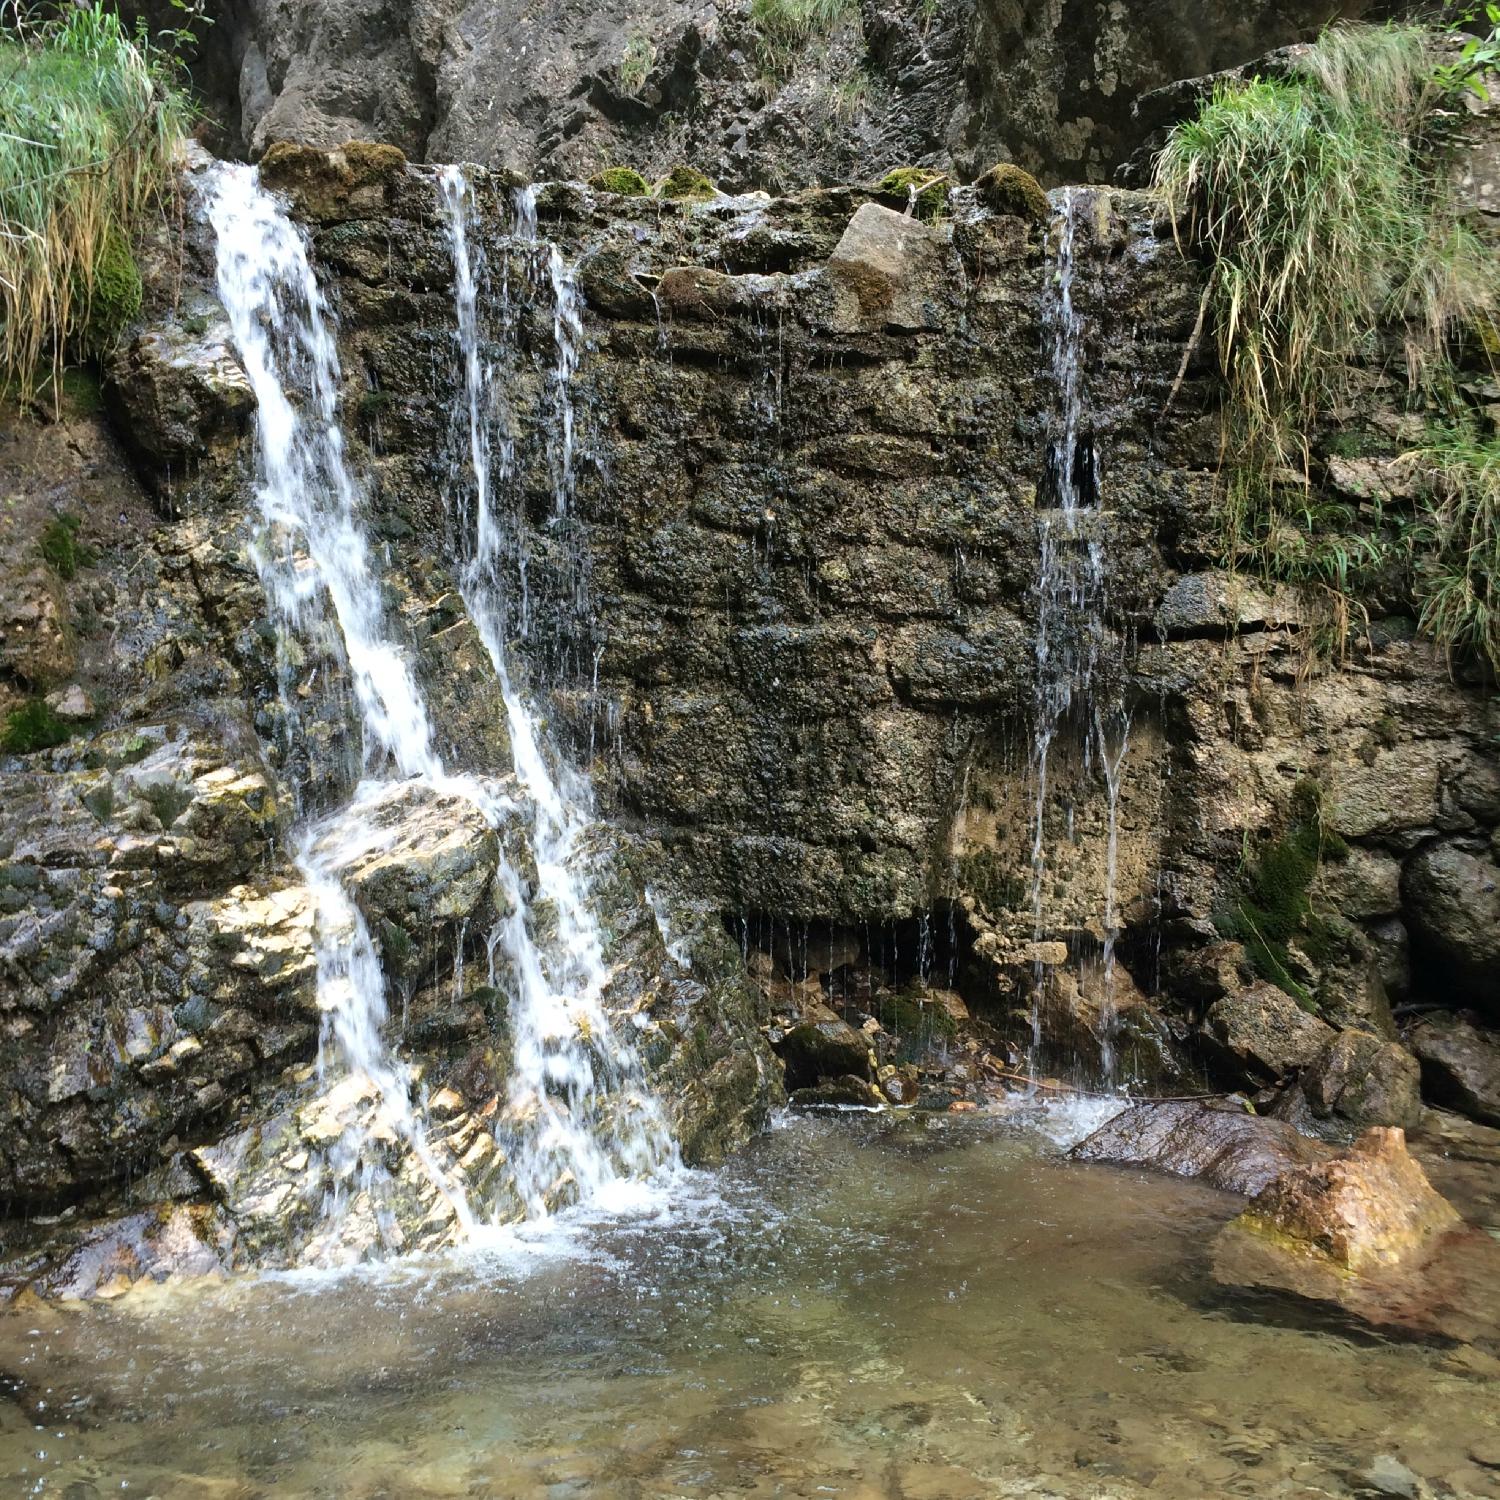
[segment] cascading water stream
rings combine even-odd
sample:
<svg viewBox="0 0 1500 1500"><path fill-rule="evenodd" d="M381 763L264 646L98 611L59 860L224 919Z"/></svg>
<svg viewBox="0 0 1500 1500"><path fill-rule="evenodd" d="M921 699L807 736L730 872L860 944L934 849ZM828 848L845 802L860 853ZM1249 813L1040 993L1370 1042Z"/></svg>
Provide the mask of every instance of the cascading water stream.
<svg viewBox="0 0 1500 1500"><path fill-rule="evenodd" d="M374 1118L355 1116L326 1157L335 1181L324 1206L324 1220L337 1221L352 1194L377 1189L386 1173L383 1142L403 1141L465 1236L481 1221L540 1215L571 1199L607 1200L613 1186L676 1161L675 1148L633 1051L615 1038L601 1001L607 976L600 935L579 877L582 803L548 771L535 723L511 685L502 648L498 519L490 490L491 448L479 402L488 398L491 374L480 365L472 276L459 296L474 490L464 561L465 592L493 658L510 724L519 797L474 776L448 773L435 750L431 718L409 661L389 631L336 412L340 374L337 349L303 237L248 166L221 165L207 175L207 213L217 239L219 293L258 403L257 566L284 648L278 657L288 722L297 727L293 642L332 619L351 681L362 735L362 777L342 807L306 809L294 856L316 910L317 996L324 1020L319 1077L338 1069L375 1102ZM411 1071L393 1056L382 1033L388 1017L385 978L369 927L339 873L392 838L379 813L410 790L463 797L502 835L521 813L551 926L545 945L535 940L533 893L507 857L499 860L500 918L488 942L491 979L508 976L515 1070L498 1124L516 1202L471 1201L462 1167L429 1139ZM309 786L297 787L299 807L313 800ZM462 952L455 953L455 983L462 983Z"/></svg>
<svg viewBox="0 0 1500 1500"><path fill-rule="evenodd" d="M1051 337L1051 374L1058 398L1054 432L1046 458L1051 504L1039 512L1035 713L1032 765L1034 795L1031 876L1033 934L1038 954L1033 970L1031 1073L1035 1077L1042 1038L1042 1002L1048 977L1040 946L1046 934L1045 901L1048 871L1046 818L1052 755L1063 729L1074 722L1081 737L1085 776L1099 766L1105 782L1107 827L1101 927L1103 933L1099 1030L1101 1068L1108 1083L1115 1073L1113 987L1119 916L1116 907L1119 796L1130 725L1128 712L1112 693L1095 691L1110 636L1104 617L1106 564L1101 534L1100 474L1095 435L1087 429L1083 372L1085 326L1074 300L1079 198L1075 189L1063 188L1058 197L1052 237L1055 250L1044 315Z"/></svg>
<svg viewBox="0 0 1500 1500"><path fill-rule="evenodd" d="M387 633L336 412L340 364L321 295L300 234L247 166L224 164L212 169L207 194L208 216L217 238L217 287L257 401L258 452L256 566L285 646L316 621L326 597L337 623L362 726L363 779L343 810L303 823L293 854L316 909L317 1002L324 1019L319 1071L326 1072L330 1043L347 1068L373 1086L382 1123L406 1141L465 1229L473 1222L462 1184L439 1163L412 1102L411 1079L386 1048L380 1031L388 1016L384 979L368 925L334 873L358 845L379 842L361 814L380 778L415 778L436 784L447 780L433 747L430 721L408 661ZM328 1211L336 1215L350 1178L369 1188L378 1169L363 1157L360 1140L346 1133L332 1159L336 1184ZM284 702L295 703L285 648L280 660ZM296 388L306 396L299 406L288 393Z"/></svg>
<svg viewBox="0 0 1500 1500"><path fill-rule="evenodd" d="M447 167L439 176L438 190L454 266L456 333L464 396L448 503L459 515L460 591L493 663L506 708L516 775L525 796L539 893L552 917L553 932L544 947L533 940L519 883L508 868L510 907L502 943L513 959L509 1015L515 1045L507 1116L539 1122L509 1145L518 1190L533 1215L542 1213L561 1180L572 1179L585 1199L608 1201L614 1189L678 1164L676 1148L636 1050L617 1033L602 1003L607 976L601 932L588 898L586 845L591 821L587 783L557 758L553 771L535 717L513 685L506 647L505 528L497 506L496 479L507 479L506 464L497 473L490 433L494 371L483 355L480 299L484 276L482 253L470 232L476 215L473 194L460 167ZM566 512L574 436L570 386L582 333L575 291L555 246L546 247L550 283L556 303L557 460L554 467L557 515ZM525 190L518 197L518 240L535 238L534 202Z"/></svg>

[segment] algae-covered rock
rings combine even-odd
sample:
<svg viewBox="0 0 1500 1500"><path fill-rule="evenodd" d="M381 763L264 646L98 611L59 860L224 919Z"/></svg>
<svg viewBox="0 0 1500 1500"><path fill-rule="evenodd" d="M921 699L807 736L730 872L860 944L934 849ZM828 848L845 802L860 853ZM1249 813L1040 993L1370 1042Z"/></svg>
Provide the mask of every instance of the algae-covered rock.
<svg viewBox="0 0 1500 1500"><path fill-rule="evenodd" d="M976 192L981 202L994 212L1016 216L1041 225L1048 223L1051 216L1051 205L1046 193L1031 174L1012 163L998 163L983 174L975 184Z"/></svg>
<svg viewBox="0 0 1500 1500"><path fill-rule="evenodd" d="M938 218L946 207L950 179L945 172L927 168L904 166L888 171L878 182L877 191L884 196L898 200L904 210L908 209L918 218L928 221Z"/></svg>
<svg viewBox="0 0 1500 1500"><path fill-rule="evenodd" d="M698 169L680 164L675 166L657 183L652 191L655 197L667 200L697 202L711 201L718 196L718 191L709 177Z"/></svg>
<svg viewBox="0 0 1500 1500"><path fill-rule="evenodd" d="M615 166L607 168L588 178L588 185L597 191L628 197L645 197L651 194L651 186L640 173L632 168Z"/></svg>
<svg viewBox="0 0 1500 1500"><path fill-rule="evenodd" d="M403 176L407 161L403 151L393 145L352 140L329 151L282 140L271 145L260 159L260 176L264 187L289 194L298 216L326 224L377 215L386 207L388 189Z"/></svg>

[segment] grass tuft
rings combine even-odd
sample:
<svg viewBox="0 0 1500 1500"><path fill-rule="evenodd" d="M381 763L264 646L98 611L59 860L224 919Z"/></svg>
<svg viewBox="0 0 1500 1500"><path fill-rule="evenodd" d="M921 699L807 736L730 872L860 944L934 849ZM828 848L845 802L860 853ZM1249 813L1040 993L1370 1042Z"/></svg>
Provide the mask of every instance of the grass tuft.
<svg viewBox="0 0 1500 1500"><path fill-rule="evenodd" d="M785 77L792 71L797 55L814 39L832 35L847 25L860 23L859 0L751 0L750 21L756 35L758 58L763 69L774 77Z"/></svg>
<svg viewBox="0 0 1500 1500"><path fill-rule="evenodd" d="M0 383L30 400L40 385L59 376L66 349L87 355L109 344L140 307L141 286L130 248L134 230L164 189L182 141L185 112L163 57L97 0L32 33L0 39L0 357Z"/></svg>
<svg viewBox="0 0 1500 1500"><path fill-rule="evenodd" d="M1312 586L1330 601L1334 621L1346 621L1358 591L1390 569L1390 538L1343 507L1325 505L1312 490L1310 443L1321 419L1354 405L1357 365L1387 358L1386 336L1399 329L1405 377L1412 391L1434 396L1451 387L1450 348L1459 330L1488 324L1500 290L1494 259L1462 218L1452 173L1435 128L1444 91L1430 34L1416 25L1331 27L1296 63L1290 77L1221 85L1195 118L1175 128L1157 161L1156 176L1182 238L1209 256L1207 300L1225 378L1226 554L1232 564L1250 560L1272 576ZM1460 643L1447 630L1466 611L1432 605L1423 616L1445 646ZM1473 625L1480 610L1469 574L1467 616Z"/></svg>

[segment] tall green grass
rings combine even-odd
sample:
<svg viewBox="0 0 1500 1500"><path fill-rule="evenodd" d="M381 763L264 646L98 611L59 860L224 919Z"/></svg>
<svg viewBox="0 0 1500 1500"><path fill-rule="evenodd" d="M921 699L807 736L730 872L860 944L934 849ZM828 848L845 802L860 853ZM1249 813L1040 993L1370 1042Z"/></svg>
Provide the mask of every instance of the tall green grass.
<svg viewBox="0 0 1500 1500"><path fill-rule="evenodd" d="M758 58L764 70L774 76L785 76L791 72L797 54L814 39L829 36L848 24L858 23L860 16L858 0L751 0L750 21L755 32Z"/></svg>
<svg viewBox="0 0 1500 1500"><path fill-rule="evenodd" d="M1448 353L1455 331L1492 312L1498 299L1495 260L1460 216L1451 171L1431 128L1444 88L1431 35L1420 26L1332 27L1280 78L1221 85L1195 118L1175 128L1157 161L1156 178L1182 238L1210 262L1206 299L1225 377L1226 549L1231 561L1256 560L1272 574L1322 586L1344 612L1360 571L1380 571L1380 539L1345 527L1310 495L1310 441L1320 421L1352 401L1357 364L1388 357L1391 330L1400 330L1398 364L1415 392L1449 384ZM1449 611L1431 613L1430 628L1447 631Z"/></svg>
<svg viewBox="0 0 1500 1500"><path fill-rule="evenodd" d="M129 33L115 13L98 4L71 9L50 25L0 40L0 364L0 384L29 401L49 379L55 386L66 353L93 353L111 340L138 309L142 291L130 244L143 215L159 200L181 147L186 113L165 61L140 34Z"/></svg>

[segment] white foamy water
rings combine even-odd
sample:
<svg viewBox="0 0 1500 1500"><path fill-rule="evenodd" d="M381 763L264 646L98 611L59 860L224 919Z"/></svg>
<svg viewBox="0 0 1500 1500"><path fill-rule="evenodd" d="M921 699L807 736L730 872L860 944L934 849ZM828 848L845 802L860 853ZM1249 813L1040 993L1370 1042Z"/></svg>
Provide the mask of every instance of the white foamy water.
<svg viewBox="0 0 1500 1500"><path fill-rule="evenodd" d="M638 1190L627 1186L679 1165L676 1148L635 1047L618 1033L602 1003L608 978L602 934L591 902L588 878L589 790L583 777L546 752L535 716L512 681L506 642L506 586L503 569L509 520L499 510L488 417L493 408L493 366L483 355L481 252L471 232L476 207L462 169L448 166L437 181L454 267L456 334L465 397L448 498L460 527L460 585L467 608L488 650L505 702L516 776L523 790L539 896L553 919L546 943L537 943L515 874L506 870L511 908L500 939L512 958L509 1013L514 1049L507 1115L530 1124L513 1132L508 1147L518 1189L533 1218L541 1215L569 1181L586 1203L628 1199ZM562 311L563 287L571 288L571 276L549 275L559 308L554 380L563 417L556 436L557 511L565 511L573 445L571 381L577 358L577 338L561 331L578 320L576 304ZM525 192L517 196L520 238L535 237L534 203ZM549 266L559 257L555 247L548 247Z"/></svg>
<svg viewBox="0 0 1500 1500"><path fill-rule="evenodd" d="M317 995L324 1021L319 1076L354 1084L340 1096L374 1105L356 1110L325 1158L333 1181L323 1216L333 1229L353 1199L369 1197L388 1248L403 1238L381 1207L389 1143L403 1143L464 1234L518 1217L542 1217L571 1202L634 1212L628 1185L677 1164L675 1147L634 1052L616 1038L601 1001L608 976L583 874L586 788L550 771L535 721L510 681L503 648L497 516L490 490L491 453L485 416L491 374L479 361L475 283L466 259L457 269L472 494L464 534L464 592L495 664L511 730L516 778L507 790L477 774L449 772L434 748L433 724L408 654L387 618L336 410L340 373L336 342L303 236L249 166L219 165L207 172L204 194L217 245L218 289L257 400L256 565L283 645L335 624L358 712L363 776L345 805L302 824L293 854L316 910ZM390 843L396 830L379 816L409 791L463 797L497 830L520 818L535 865L535 888L502 856L497 876L503 913L488 940L489 979L507 990L515 1067L495 1131L508 1165L475 1199L463 1170L430 1136L413 1074L389 1046L387 988L375 942L340 873ZM293 649L281 651L283 698L294 734L299 728ZM545 943L533 934L540 903L547 914ZM571 474L571 419L564 432L565 477ZM463 953L455 953L455 986L462 989ZM299 805L319 800L298 786Z"/></svg>

